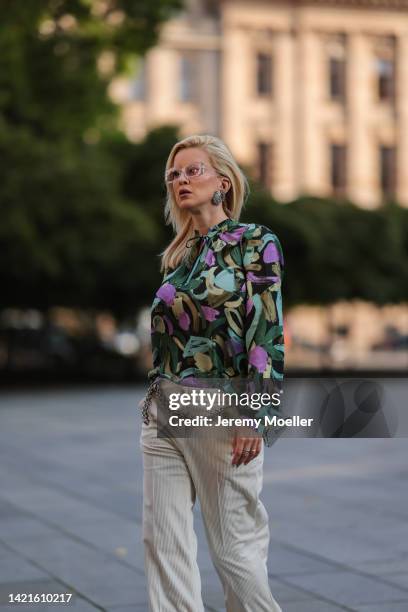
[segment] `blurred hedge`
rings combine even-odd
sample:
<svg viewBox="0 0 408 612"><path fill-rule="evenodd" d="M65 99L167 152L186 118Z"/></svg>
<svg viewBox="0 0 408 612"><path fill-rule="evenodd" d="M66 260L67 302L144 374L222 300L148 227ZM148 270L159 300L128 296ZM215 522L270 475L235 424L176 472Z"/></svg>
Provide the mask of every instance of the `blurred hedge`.
<svg viewBox="0 0 408 612"><path fill-rule="evenodd" d="M246 221L255 220L272 228L278 236L284 249L285 261L284 293L287 305L301 303L326 304L341 299L359 298L379 304L408 301L408 210L393 203L371 210L362 209L347 201L304 197L285 204L275 202L265 193L259 191L254 193L243 216Z"/></svg>

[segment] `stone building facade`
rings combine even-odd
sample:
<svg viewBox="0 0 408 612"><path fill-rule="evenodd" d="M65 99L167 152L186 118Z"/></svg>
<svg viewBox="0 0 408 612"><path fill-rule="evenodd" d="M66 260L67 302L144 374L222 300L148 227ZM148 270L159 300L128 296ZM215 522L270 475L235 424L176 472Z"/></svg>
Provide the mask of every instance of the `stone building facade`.
<svg viewBox="0 0 408 612"><path fill-rule="evenodd" d="M362 207L373 208L391 198L408 207L408 0L188 0L186 9L162 28L159 42L140 63L134 80L113 82L111 95L123 105L123 126L130 139L137 141L151 128L164 123L179 124L183 135L206 132L220 136L228 145L241 165L264 184L279 201L287 201L302 195L347 197Z"/></svg>

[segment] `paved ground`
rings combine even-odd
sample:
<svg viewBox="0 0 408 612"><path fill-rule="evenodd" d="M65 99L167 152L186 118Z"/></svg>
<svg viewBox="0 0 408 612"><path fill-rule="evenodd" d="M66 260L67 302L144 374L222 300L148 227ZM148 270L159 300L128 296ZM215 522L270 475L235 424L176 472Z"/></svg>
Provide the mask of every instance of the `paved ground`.
<svg viewBox="0 0 408 612"><path fill-rule="evenodd" d="M27 610L34 612L50 609L48 604L9 605L8 593L29 592L55 593L76 592L68 609L78 612L101 610L109 612L147 612L140 527L142 473L139 446L140 419L136 406L143 388L120 388L3 393L0 397L0 612ZM284 612L333 612L339 610L366 612L406 612L408 608L408 440L401 438L389 439L282 439L265 452L265 470L263 499L269 513L271 536L269 567L271 587ZM196 520L204 600L208 611L223 611L221 586L210 561L197 507Z"/></svg>

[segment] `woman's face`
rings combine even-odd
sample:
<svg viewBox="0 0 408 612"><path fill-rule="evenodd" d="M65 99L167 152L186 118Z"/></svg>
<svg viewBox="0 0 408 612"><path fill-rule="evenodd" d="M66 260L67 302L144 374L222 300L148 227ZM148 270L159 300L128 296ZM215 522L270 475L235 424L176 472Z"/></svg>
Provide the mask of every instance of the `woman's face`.
<svg viewBox="0 0 408 612"><path fill-rule="evenodd" d="M170 189L173 189L175 199L178 206L183 209L195 209L210 203L215 191L219 189L228 190L229 180L223 177L217 175L215 170L211 165L209 157L205 150L197 147L190 147L179 151L176 155L173 162L172 168L179 170L184 169L191 164L203 162L205 167L203 175L193 178L189 178L183 173L170 184ZM187 192L183 196L183 189Z"/></svg>

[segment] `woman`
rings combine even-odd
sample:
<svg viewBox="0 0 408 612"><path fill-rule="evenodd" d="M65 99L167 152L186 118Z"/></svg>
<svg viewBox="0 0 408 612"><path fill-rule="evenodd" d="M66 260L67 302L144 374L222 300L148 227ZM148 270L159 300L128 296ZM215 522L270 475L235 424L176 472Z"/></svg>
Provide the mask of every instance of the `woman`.
<svg viewBox="0 0 408 612"><path fill-rule="evenodd" d="M167 187L166 222L172 223L176 236L162 254L163 281L151 306L153 367L147 375L151 384L144 400L141 442L144 470L143 538L150 611L155 612L204 612L197 558L197 542L193 527L193 505L199 499L211 556L223 586L227 612L281 612L270 591L267 570L267 558L269 539L268 516L259 496L262 486L263 444L271 445L268 436L270 428L262 424L252 429L237 428L216 439L205 437L158 437L157 432L157 395L164 380L186 383L190 379L213 381L240 378L254 382L257 389L265 389L270 382L276 390L283 377L283 335L280 284L283 261L281 247L277 238L266 226L238 222L248 190L248 183L224 142L211 135L194 135L180 141L171 150L166 166L165 178ZM270 405L257 410L257 418L275 412Z"/></svg>

